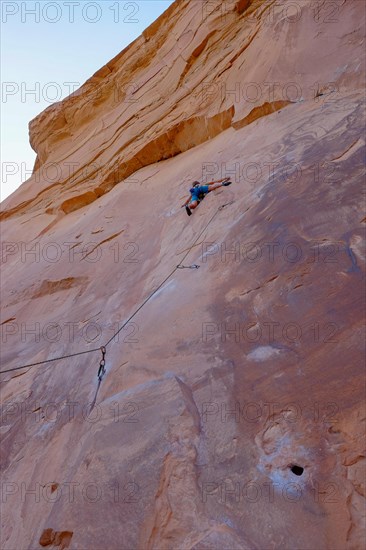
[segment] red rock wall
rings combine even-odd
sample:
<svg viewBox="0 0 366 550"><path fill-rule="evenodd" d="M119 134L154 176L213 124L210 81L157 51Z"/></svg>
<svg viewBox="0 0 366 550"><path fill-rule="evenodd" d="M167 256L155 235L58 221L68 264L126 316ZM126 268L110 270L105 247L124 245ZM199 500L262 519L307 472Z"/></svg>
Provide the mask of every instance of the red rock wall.
<svg viewBox="0 0 366 550"><path fill-rule="evenodd" d="M100 351L1 374L2 402L2 548L9 550L32 548L148 549L277 548L358 549L364 544L364 353L362 335L364 277L364 217L361 194L364 171L364 2L352 1L290 3L277 1L204 2L179 0L137 39L71 96L45 110L30 123L30 141L38 156L33 176L2 204L2 371L95 348L105 344L119 328L121 333L107 345L106 370L93 411L89 412L96 390ZM181 207L192 181L219 179L230 175L234 184L210 194L189 219ZM199 269L177 269L125 328L120 327L184 258L184 265L199 264Z"/></svg>

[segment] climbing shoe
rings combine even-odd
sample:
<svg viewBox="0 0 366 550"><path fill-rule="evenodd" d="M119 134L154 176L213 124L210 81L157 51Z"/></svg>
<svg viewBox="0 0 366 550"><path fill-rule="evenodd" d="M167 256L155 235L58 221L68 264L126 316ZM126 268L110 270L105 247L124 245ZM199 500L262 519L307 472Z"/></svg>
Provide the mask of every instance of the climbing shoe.
<svg viewBox="0 0 366 550"><path fill-rule="evenodd" d="M227 182L223 182L222 185L224 186L228 186L232 184L232 182L230 181L225 181Z"/></svg>
<svg viewBox="0 0 366 550"><path fill-rule="evenodd" d="M185 206L186 211L189 216L193 215L192 214L192 213L189 207L187 206Z"/></svg>

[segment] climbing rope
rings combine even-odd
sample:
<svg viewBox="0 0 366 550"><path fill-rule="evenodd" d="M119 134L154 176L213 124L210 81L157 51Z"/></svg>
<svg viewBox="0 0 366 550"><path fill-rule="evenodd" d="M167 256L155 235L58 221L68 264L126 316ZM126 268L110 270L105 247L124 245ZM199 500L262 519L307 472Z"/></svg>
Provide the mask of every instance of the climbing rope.
<svg viewBox="0 0 366 550"><path fill-rule="evenodd" d="M105 345L106 348L110 343L119 333L135 316L146 304L162 287L173 275L180 267L176 266L171 272L159 285L144 301L118 330L108 341ZM198 240L222 208L221 206L220 206L196 238L183 257L179 266L183 263Z"/></svg>
<svg viewBox="0 0 366 550"><path fill-rule="evenodd" d="M183 263L198 240L220 211L225 207L233 203L234 200L219 207L196 238L183 257L181 261L158 286L142 303L104 345L100 347L58 357L16 367L0 371L1 374L18 370L25 368L29 368L43 364L77 356L98 351L102 351L102 357L98 372L98 386L96 396L103 377L106 371L105 368L105 360L106 348L112 341L123 329L137 314L174 274L179 269L189 268L190 269L197 269L201 267L196 264L189 266L184 266Z"/></svg>
<svg viewBox="0 0 366 550"><path fill-rule="evenodd" d="M95 349L87 350L67 355L61 356L54 358L41 361L34 363L12 368L10 369L2 370L1 369L0 374L13 371L19 370L24 368L28 368L39 365L64 359L73 357L88 353L91 353L96 351L100 351L100 348L93 348Z"/></svg>

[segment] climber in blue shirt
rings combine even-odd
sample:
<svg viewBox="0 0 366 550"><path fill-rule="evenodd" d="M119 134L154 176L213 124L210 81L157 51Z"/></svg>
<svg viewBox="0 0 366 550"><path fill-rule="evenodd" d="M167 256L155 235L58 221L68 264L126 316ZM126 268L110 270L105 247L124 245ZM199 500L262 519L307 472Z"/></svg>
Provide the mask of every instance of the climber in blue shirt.
<svg viewBox="0 0 366 550"><path fill-rule="evenodd" d="M207 183L206 185L200 185L200 182L194 181L190 190L191 195L185 202L182 206L186 208L186 211L189 216L193 213L190 211L195 209L203 198L210 192L222 186L229 186L232 182L227 178L223 178L223 179Z"/></svg>

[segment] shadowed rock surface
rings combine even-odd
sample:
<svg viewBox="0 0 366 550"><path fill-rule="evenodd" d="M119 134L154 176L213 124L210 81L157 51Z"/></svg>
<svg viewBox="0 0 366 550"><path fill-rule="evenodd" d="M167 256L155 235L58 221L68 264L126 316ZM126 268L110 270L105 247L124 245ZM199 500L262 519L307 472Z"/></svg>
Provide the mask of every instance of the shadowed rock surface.
<svg viewBox="0 0 366 550"><path fill-rule="evenodd" d="M1 469L2 473L1 548L12 550L44 548L194 550L233 549L360 549L364 547L365 446L363 314L364 306L365 215L363 211L364 153L365 3L360 1L290 3L265 0L210 2L178 0L136 40L69 97L49 107L30 123L30 141L37 154L33 176L2 204L1 223L2 253L2 371L103 346L184 258L184 266L198 264L200 269L178 269L107 346L106 369L93 411L100 351L1 374L2 419ZM208 181L230 176L234 184L209 194L190 219L181 207L193 180Z"/></svg>

